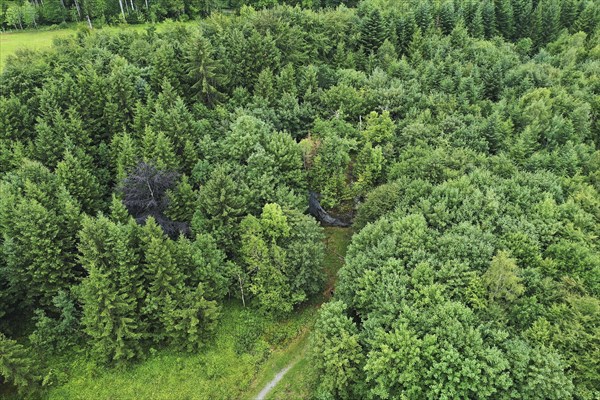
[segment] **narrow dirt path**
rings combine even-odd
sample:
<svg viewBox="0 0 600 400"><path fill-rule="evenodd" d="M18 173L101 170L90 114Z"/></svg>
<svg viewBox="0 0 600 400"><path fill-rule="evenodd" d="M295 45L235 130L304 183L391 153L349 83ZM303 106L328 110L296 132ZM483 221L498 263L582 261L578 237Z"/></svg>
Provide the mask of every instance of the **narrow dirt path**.
<svg viewBox="0 0 600 400"><path fill-rule="evenodd" d="M294 365L297 362L293 362L293 363L284 368L276 374L276 375L261 391L256 398L256 400L264 400L268 394L277 384L284 376Z"/></svg>

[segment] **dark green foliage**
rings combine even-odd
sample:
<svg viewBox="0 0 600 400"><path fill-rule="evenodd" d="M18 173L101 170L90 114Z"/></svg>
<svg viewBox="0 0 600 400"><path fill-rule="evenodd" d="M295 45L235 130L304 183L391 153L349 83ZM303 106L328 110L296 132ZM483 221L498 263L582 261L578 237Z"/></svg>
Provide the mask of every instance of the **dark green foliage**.
<svg viewBox="0 0 600 400"><path fill-rule="evenodd" d="M13 340L6 337L4 334L0 333L0 376L6 381L15 385L21 394L31 393L39 383L40 379L35 363L33 359L25 347Z"/></svg>
<svg viewBox="0 0 600 400"><path fill-rule="evenodd" d="M29 337L30 342L37 350L50 353L61 352L76 344L81 332L80 329L80 313L72 296L66 292L59 292L53 299L54 312L48 313L39 309L35 311L35 330Z"/></svg>
<svg viewBox="0 0 600 400"><path fill-rule="evenodd" d="M81 274L76 267L75 237L79 228L80 218L79 205L59 183L57 178L39 163L25 160L20 169L14 172L10 178L1 184L0 220L3 227L3 256L6 264L7 278L16 297L11 301L22 301L21 306L39 305L45 308L50 306L52 298L61 290L66 290L77 281Z"/></svg>
<svg viewBox="0 0 600 400"><path fill-rule="evenodd" d="M209 16L191 25L170 24L140 32L81 31L43 53L21 52L8 61L0 82L0 327L20 342L30 336L31 356L15 342L3 340L15 363L1 371L7 381L31 388L42 374L46 385L69 379L61 360L77 353L108 364L125 363L163 346L195 352L209 342L224 298L282 317L323 291L321 227L306 212L310 195L335 217L353 224L356 230L337 283L324 294L335 299L322 307L313 340L316 398L598 398L598 358L600 187L598 1L585 0L506 0L307 2L290 7L271 0L217 4L211 1L120 2L88 1L78 3L47 1L43 4L11 4L0 10L0 21L18 27L31 25L37 6L39 23L90 18L92 24ZM263 328L252 322L237 337L239 357L267 355L268 347L249 348ZM266 332L269 344L279 343L285 332ZM240 12L211 13L220 6ZM47 361L54 363L48 371L36 371Z"/></svg>
<svg viewBox="0 0 600 400"><path fill-rule="evenodd" d="M366 52L375 52L383 43L387 36L385 23L383 20L379 9L375 8L376 9L369 10L361 22L360 33L361 37L360 42Z"/></svg>
<svg viewBox="0 0 600 400"><path fill-rule="evenodd" d="M198 209L193 216L192 229L196 234L207 232L214 236L220 246L229 253L234 251L239 236L237 227L242 218L246 213L246 206L239 186L232 178L229 172L226 168L219 166L213 171L209 180L200 188L199 202Z"/></svg>

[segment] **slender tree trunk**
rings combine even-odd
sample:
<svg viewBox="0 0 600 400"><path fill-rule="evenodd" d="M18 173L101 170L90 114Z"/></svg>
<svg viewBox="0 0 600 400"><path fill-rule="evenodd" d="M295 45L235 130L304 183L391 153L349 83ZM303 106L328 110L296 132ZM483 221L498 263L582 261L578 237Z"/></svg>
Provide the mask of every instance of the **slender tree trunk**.
<svg viewBox="0 0 600 400"><path fill-rule="evenodd" d="M149 9L148 0L145 0L146 9L148 10Z"/></svg>
<svg viewBox="0 0 600 400"><path fill-rule="evenodd" d="M130 0L131 7L132 11L135 11L133 0Z"/></svg>
<svg viewBox="0 0 600 400"><path fill-rule="evenodd" d="M244 307L246 306L245 301L243 286L242 282L241 275L238 274L238 278L240 286L242 300L243 306Z"/></svg>
<svg viewBox="0 0 600 400"><path fill-rule="evenodd" d="M78 14L79 19L81 20L82 16L81 14L81 10L79 4L77 0L74 0L74 4L75 3ZM89 19L89 15L88 13L88 17Z"/></svg>
<svg viewBox="0 0 600 400"><path fill-rule="evenodd" d="M125 14L123 6L122 0L119 0L119 3L122 14L123 20L125 20Z"/></svg>
<svg viewBox="0 0 600 400"><path fill-rule="evenodd" d="M90 29L93 29L92 23L90 18L89 15L86 15L88 24Z"/></svg>

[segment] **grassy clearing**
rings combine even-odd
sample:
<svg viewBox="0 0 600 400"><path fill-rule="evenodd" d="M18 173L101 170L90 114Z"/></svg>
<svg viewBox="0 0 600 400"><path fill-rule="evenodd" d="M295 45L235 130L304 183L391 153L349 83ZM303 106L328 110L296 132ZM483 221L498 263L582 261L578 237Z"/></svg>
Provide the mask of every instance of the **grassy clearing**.
<svg viewBox="0 0 600 400"><path fill-rule="evenodd" d="M46 49L51 46L55 38L66 37L71 35L76 31L73 29L58 29L60 30L44 31L32 31L9 33L4 33L0 34L0 71L3 70L6 61L9 56L15 54L17 50L25 49L38 50Z"/></svg>
<svg viewBox="0 0 600 400"><path fill-rule="evenodd" d="M326 237L325 242L326 249L324 263L324 268L327 279L326 291L323 295L328 299L330 296L330 291L334 286L338 270L344 265L344 258L353 233L351 228L327 227L325 230Z"/></svg>
<svg viewBox="0 0 600 400"><path fill-rule="evenodd" d="M288 319L278 321L265 319L260 313L248 308L242 308L238 303L228 303L224 305L222 317L213 339L207 343L205 349L195 354L183 353L169 349L153 351L147 359L128 368L107 370L95 366L83 356L75 357L69 361L62 361L54 372L56 380L66 382L49 390L46 399L57 400L94 400L175 399L247 400L254 399L259 392L281 369L295 362L294 366L268 396L273 399L306 399L311 397L314 386L314 375L307 357L310 347L309 336L320 304L329 297L330 290L326 289L324 294L303 307ZM349 229L335 228L326 228L326 255L324 268L327 274L329 288L333 287L336 273L343 264L343 258L352 233Z"/></svg>
<svg viewBox="0 0 600 400"><path fill-rule="evenodd" d="M87 24L74 24L68 28L51 30L35 30L19 31L7 33L0 33L0 71L3 70L9 56L14 54L19 50L42 50L50 48L52 46L54 39L68 37L74 35L79 27L87 27ZM97 29L98 31L109 32L124 30L142 31L153 24L138 24L140 25L130 25L108 26ZM169 21L154 24L159 32L177 23ZM179 23L180 24L189 25L196 24L194 22Z"/></svg>
<svg viewBox="0 0 600 400"><path fill-rule="evenodd" d="M79 360L68 366L70 376L67 383L51 390L46 399L74 400L79 399L111 400L164 399L249 399L247 392L255 387L265 371L286 362L305 337L307 322L314 319L315 307L309 307L285 321L266 321L254 311L243 308L236 304L227 304L213 341L207 343L206 349L196 354L181 353L167 349L157 351L146 360L128 368L106 370L95 368L90 363Z"/></svg>

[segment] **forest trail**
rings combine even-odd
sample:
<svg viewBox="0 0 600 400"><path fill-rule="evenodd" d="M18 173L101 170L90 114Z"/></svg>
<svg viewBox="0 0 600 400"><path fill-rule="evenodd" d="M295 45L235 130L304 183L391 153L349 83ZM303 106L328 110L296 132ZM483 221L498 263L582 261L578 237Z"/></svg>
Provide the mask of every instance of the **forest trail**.
<svg viewBox="0 0 600 400"><path fill-rule="evenodd" d="M248 397L254 400L271 398L276 399L306 398L307 393L310 393L311 381L307 380L309 365L306 358L309 345L308 338L311 328L307 326L308 330L302 334L296 343L284 350L283 357L288 357L287 362L279 364L279 368L270 370L271 374L276 371L273 378L267 383L262 383L262 389L259 394ZM325 250L324 266L325 280L325 289L321 295L315 299L311 306L318 308L325 302L329 301L333 294L338 270L344 265L346 251L352 235L352 230L348 228L336 227L325 227ZM273 376L267 373L262 377Z"/></svg>
<svg viewBox="0 0 600 400"><path fill-rule="evenodd" d="M296 362L293 362L278 372L275 376L261 391L257 396L255 400L264 400L269 393L279 382L290 369L294 366Z"/></svg>

